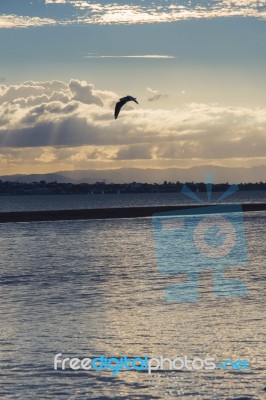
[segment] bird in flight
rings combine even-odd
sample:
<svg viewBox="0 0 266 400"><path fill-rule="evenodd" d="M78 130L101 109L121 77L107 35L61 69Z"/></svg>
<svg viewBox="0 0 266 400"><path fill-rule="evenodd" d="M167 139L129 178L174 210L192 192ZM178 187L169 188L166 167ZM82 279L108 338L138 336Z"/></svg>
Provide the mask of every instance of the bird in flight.
<svg viewBox="0 0 266 400"><path fill-rule="evenodd" d="M135 98L131 96L127 95L126 97L120 98L120 100L116 103L114 115L114 116L116 120L118 116L122 107L128 102L130 101L134 101L135 103L139 104Z"/></svg>

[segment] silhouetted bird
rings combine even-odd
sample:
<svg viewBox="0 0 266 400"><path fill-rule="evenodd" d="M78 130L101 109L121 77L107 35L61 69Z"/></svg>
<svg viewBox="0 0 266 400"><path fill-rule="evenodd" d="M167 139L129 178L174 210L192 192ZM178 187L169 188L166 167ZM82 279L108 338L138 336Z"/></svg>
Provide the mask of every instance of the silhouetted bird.
<svg viewBox="0 0 266 400"><path fill-rule="evenodd" d="M115 109L115 111L114 116L116 120L118 116L123 105L130 101L134 101L135 103L139 104L136 99L136 98L133 97L128 95L128 96L121 98L120 99L116 104Z"/></svg>

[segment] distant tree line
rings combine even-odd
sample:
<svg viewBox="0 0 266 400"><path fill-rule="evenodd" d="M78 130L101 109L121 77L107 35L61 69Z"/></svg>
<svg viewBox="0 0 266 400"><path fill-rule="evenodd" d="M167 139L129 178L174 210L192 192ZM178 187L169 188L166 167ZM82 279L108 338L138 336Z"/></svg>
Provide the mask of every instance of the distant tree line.
<svg viewBox="0 0 266 400"><path fill-rule="evenodd" d="M47 182L43 180L36 182L28 183L4 181L0 181L0 195L54 195L77 194L93 194L142 193L161 193L180 192L184 184L178 181L176 183L164 181L162 184L154 183L142 183L134 182L117 184L113 183L97 182L93 184L83 183L76 184L70 183ZM257 183L242 183L238 185L240 191L249 191L266 190L266 182L259 182ZM184 182L194 192L206 192L206 186L204 182L199 183L191 182ZM221 184L213 184L212 191L217 192L223 192L231 186L229 183L223 183Z"/></svg>

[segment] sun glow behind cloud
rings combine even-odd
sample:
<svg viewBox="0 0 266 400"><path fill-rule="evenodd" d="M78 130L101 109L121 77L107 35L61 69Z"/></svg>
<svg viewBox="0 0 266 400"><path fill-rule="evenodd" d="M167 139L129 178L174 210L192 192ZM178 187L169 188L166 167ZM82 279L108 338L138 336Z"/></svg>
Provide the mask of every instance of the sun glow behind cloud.
<svg viewBox="0 0 266 400"><path fill-rule="evenodd" d="M17 1L12 8L9 2L3 2L5 12L0 18L0 28L10 28L9 32L2 30L3 68L0 79L0 159L2 169L9 173L30 169L38 171L83 168L133 167L138 166L159 168L208 164L243 166L248 162L253 165L265 164L266 127L265 90L265 56L261 43L266 42L262 19L266 19L266 1L244 0L199 0L195 1L141 0L94 1L60 0L35 1L23 0L24 7ZM124 107L118 120L114 122L113 113L115 101L126 94L136 95L141 105L131 104ZM170 24L176 21L189 21L184 23ZM91 80L96 86L82 79ZM20 28L14 33L11 28ZM251 18L234 18L230 17L255 17ZM71 79L74 73L78 79Z"/></svg>
<svg viewBox="0 0 266 400"><path fill-rule="evenodd" d="M266 123L266 108L224 107L213 104L204 104L192 103L170 110L143 108L132 105L123 108L120 118L115 121L113 115L114 105L120 95L107 90L98 90L90 83L73 79L68 83L57 81L37 82L29 81L19 85L0 85L1 122L0 137L2 172L9 168L26 168L29 162L40 169L73 168L136 166L140 164L144 167L166 167L212 163L216 159L216 164L244 166L247 159L253 160L253 165L265 163ZM162 95L157 89L146 88L153 97L152 101L159 100Z"/></svg>

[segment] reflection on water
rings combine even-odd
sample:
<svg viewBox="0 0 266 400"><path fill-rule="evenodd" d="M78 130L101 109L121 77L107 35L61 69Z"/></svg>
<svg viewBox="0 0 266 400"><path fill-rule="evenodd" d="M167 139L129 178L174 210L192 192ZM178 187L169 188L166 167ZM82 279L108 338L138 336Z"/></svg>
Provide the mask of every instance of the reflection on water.
<svg viewBox="0 0 266 400"><path fill-rule="evenodd" d="M265 301L263 296L265 257L265 230L266 212L245 213L245 227L249 256L248 266L229 269L226 276L244 281L248 288L248 296L243 299L215 298L212 293L212 271L200 273L200 301L196 303L165 304L163 295L166 285L184 280L184 276L161 275L157 266L151 219L92 220L88 221L25 223L0 225L1 235L0 286L2 384L0 391L1 399L151 399L186 398L209 399L263 399L263 355L265 350L263 318L265 314ZM112 377L111 372L83 371L53 371L53 357L60 352L66 357L81 357L103 355L107 357L135 356L196 357L214 357L218 360L227 359L248 359L251 363L251 370L246 372L214 371L159 371L150 376L146 372L126 371Z"/></svg>
<svg viewBox="0 0 266 400"><path fill-rule="evenodd" d="M38 195L16 196L0 196L0 212L18 211L61 210L95 208L133 207L164 206L171 206L197 203L181 193L136 193L134 194L116 194L86 195ZM248 192L240 191L235 193L230 197L220 203L266 203L266 191L252 191ZM211 199L214 203L221 195L221 193L213 192ZM207 202L207 193L196 193L204 202Z"/></svg>

